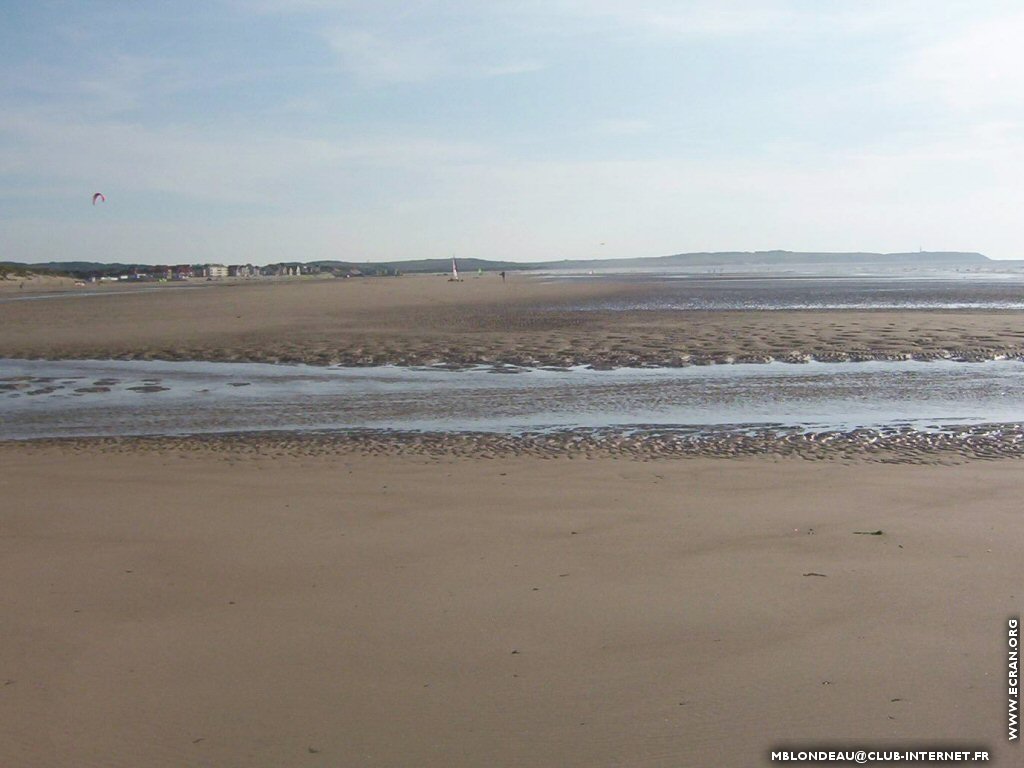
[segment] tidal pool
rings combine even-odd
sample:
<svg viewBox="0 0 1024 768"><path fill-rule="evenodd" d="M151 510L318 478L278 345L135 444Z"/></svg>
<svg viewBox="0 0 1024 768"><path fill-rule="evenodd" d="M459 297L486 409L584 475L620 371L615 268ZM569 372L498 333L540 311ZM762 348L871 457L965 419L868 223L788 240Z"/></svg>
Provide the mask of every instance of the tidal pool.
<svg viewBox="0 0 1024 768"><path fill-rule="evenodd" d="M131 361L46 361L0 360L0 440L67 436L170 435L274 430L317 431L364 429L445 432L525 432L608 428L740 432L768 428L817 432L845 431L860 428L907 428L928 432L952 425L1024 423L1024 362L1005 360L974 363L952 362L768 363L596 371L582 367L567 369L476 368L460 370L391 367L348 368L234 363Z"/></svg>

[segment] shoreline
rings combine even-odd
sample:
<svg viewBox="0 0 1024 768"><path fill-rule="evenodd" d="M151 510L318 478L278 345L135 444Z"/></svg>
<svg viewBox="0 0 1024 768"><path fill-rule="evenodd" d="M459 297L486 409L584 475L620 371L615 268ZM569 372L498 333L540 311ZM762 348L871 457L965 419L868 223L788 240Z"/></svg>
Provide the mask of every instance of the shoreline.
<svg viewBox="0 0 1024 768"><path fill-rule="evenodd" d="M250 363L351 368L395 367L464 370L475 368L566 369L579 367L600 370L639 368L681 368L700 366L782 363L797 365L810 363L919 362L947 361L967 364L1007 360L1024 362L1024 346L1008 348L939 349L921 352L888 352L859 349L846 351L809 352L797 350L775 356L768 354L731 354L705 355L649 353L614 353L576 356L561 354L553 355L543 351L516 351L504 355L451 353L441 356L434 353L395 353L368 356L354 352L327 356L320 352L286 354L252 351L129 351L107 356L79 357L72 351L22 355L0 355L0 360L20 361L85 362L126 361L237 363Z"/></svg>
<svg viewBox="0 0 1024 768"><path fill-rule="evenodd" d="M202 453L227 457L270 458L290 453L306 457L375 456L504 460L525 457L537 459L660 461L678 459L746 459L760 457L809 461L931 465L982 461L1019 460L1024 457L1024 423L952 425L933 432L894 427L882 429L862 428L846 431L809 432L796 429L757 428L746 431L698 431L687 428L642 427L558 430L520 433L407 431L378 429L319 431L272 430L154 435L48 437L0 440L0 449L35 453L48 451L170 455Z"/></svg>

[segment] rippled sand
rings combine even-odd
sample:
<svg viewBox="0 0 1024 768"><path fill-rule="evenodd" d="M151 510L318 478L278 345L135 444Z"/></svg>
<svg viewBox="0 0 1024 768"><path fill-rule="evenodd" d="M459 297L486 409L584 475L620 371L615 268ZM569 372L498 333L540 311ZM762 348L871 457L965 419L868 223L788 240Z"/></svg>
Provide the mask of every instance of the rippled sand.
<svg viewBox="0 0 1024 768"><path fill-rule="evenodd" d="M598 300L643 301L649 289L628 283L586 284L542 281L516 274L503 284L495 274L452 284L440 276L245 284L103 296L85 300L24 301L0 304L0 356L12 357L236 360L350 365L507 363L518 365L681 365L716 362L954 358L972 360L1024 356L1024 333L1015 310L974 310L711 312L662 310L642 311L573 311L572 306Z"/></svg>
<svg viewBox="0 0 1024 768"><path fill-rule="evenodd" d="M747 434L738 434L735 429L723 432L668 430L655 427L639 431L610 428L515 434L472 432L440 433L361 429L326 434L283 432L147 437L44 438L27 441L0 441L0 449L17 450L30 454L51 449L117 454L153 453L170 455L196 452L254 457L385 456L460 457L490 459L525 457L541 459L620 459L645 461L682 457L742 458L763 456L792 457L816 461L852 461L897 464L954 464L971 460L1018 459L1024 456L1024 424L952 426L936 432L922 432L907 428L869 429L807 433L797 429L753 429Z"/></svg>

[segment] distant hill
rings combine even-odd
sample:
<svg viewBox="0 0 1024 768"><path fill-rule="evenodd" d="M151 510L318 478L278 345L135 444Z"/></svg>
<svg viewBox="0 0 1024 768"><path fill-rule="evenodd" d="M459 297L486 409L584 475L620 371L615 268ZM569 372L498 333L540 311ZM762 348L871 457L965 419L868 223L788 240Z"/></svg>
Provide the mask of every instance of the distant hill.
<svg viewBox="0 0 1024 768"><path fill-rule="evenodd" d="M797 252L772 250L747 252L710 252L682 253L667 256L592 260L585 261L565 260L546 263L544 269L646 268L691 267L793 266L806 265L822 266L899 265L977 265L991 262L989 258L979 253L971 252L920 252L898 253L842 252Z"/></svg>
<svg viewBox="0 0 1024 768"><path fill-rule="evenodd" d="M28 264L17 264L18 267L26 268L36 272L78 276L97 275L129 274L137 268L145 269L152 265L72 261L65 262L47 262Z"/></svg>
<svg viewBox="0 0 1024 768"><path fill-rule="evenodd" d="M800 266L927 265L941 266L945 265L974 266L991 263L989 258L977 252L918 252L896 253L844 252L800 252L771 250L747 252L711 252L681 253L666 256L583 260L561 260L530 263L469 258L456 258L459 269L469 274L480 269L487 271L582 269L721 267L726 268ZM449 272L451 268L451 258L437 258L381 262L357 262L326 260L303 262L290 261L285 263L314 265L322 270L342 274L355 273L376 274ZM79 276L127 274L137 270L146 272L150 265L75 261L30 264L6 263L9 269L21 269Z"/></svg>

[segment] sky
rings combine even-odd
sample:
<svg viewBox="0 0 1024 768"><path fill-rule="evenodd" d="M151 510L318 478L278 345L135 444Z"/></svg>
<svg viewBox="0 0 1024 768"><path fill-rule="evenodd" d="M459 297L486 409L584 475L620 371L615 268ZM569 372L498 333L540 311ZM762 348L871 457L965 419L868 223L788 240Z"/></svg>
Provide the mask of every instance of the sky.
<svg viewBox="0 0 1024 768"><path fill-rule="evenodd" d="M1024 5L1017 0L676 0L480 0L234 0L100 1L0 0L0 261L90 260L154 263L399 260L456 256L525 261L665 255L679 252L742 250L867 251L968 250L1000 259L1024 258L1024 46ZM91 205L96 190L108 200Z"/></svg>

